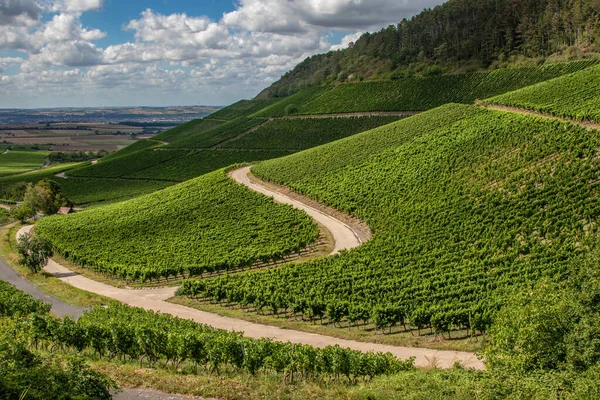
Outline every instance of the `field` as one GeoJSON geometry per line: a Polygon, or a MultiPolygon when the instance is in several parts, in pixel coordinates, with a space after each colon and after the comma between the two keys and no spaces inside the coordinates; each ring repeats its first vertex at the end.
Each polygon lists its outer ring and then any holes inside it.
{"type": "Polygon", "coordinates": [[[237,140],[224,144],[222,148],[249,149],[276,149],[297,151],[321,145],[384,125],[397,121],[401,117],[352,117],[347,118],[299,119],[278,119],[264,125],[257,130],[237,140]]]}
{"type": "Polygon", "coordinates": [[[205,118],[212,120],[233,120],[242,117],[249,116],[280,100],[278,99],[270,99],[266,100],[258,99],[252,100],[242,100],[218,111],[205,118]]]}
{"type": "Polygon", "coordinates": [[[198,119],[178,126],[153,137],[154,140],[168,142],[173,142],[184,139],[190,136],[196,135],[213,129],[223,124],[223,122],[219,121],[203,119],[198,120],[198,119]]]}
{"type": "Polygon", "coordinates": [[[298,108],[318,98],[334,88],[330,87],[318,86],[316,87],[305,89],[291,96],[280,99],[273,104],[253,114],[254,117],[279,117],[298,113],[298,108]]]}
{"type": "Polygon", "coordinates": [[[19,151],[6,150],[2,153],[0,153],[0,177],[23,173],[36,169],[41,168],[45,163],[46,158],[49,156],[49,152],[19,151]]]}
{"type": "Polygon", "coordinates": [[[600,78],[600,67],[598,66],[564,76],[513,92],[486,100],[483,104],[495,104],[526,109],[541,112],[547,114],[579,121],[590,121],[600,123],[600,78]]]}
{"type": "Polygon", "coordinates": [[[218,145],[228,140],[231,140],[266,121],[265,119],[259,118],[253,118],[241,117],[223,124],[215,128],[199,134],[174,142],[169,143],[166,147],[169,148],[190,148],[195,149],[210,148],[218,145]]]}
{"type": "MultiPolygon", "coordinates": [[[[318,92],[318,96],[312,100],[296,103],[294,114],[324,114],[381,111],[424,111],[452,102],[457,103],[472,104],[477,99],[483,99],[518,89],[566,74],[581,70],[595,64],[595,60],[550,64],[546,66],[499,69],[491,72],[423,77],[402,78],[395,81],[380,81],[342,84],[323,92],[318,92]]],[[[266,115],[264,112],[256,115],[266,115]]],[[[294,96],[300,96],[301,92],[294,96]]]]}
{"type": "Polygon", "coordinates": [[[595,222],[600,215],[599,203],[588,200],[597,198],[600,166],[589,161],[597,156],[600,134],[569,124],[537,118],[484,110],[473,106],[449,105],[394,124],[283,158],[261,163],[252,168],[259,177],[280,183],[340,210],[351,213],[368,222],[375,234],[371,242],[340,256],[274,270],[253,272],[186,283],[181,293],[232,303],[252,304],[258,310],[273,304],[309,319],[328,316],[330,321],[370,321],[375,327],[384,328],[409,322],[415,332],[431,325],[439,334],[466,327],[476,331],[487,330],[508,289],[535,282],[543,277],[558,281],[572,263],[588,254],[600,233],[595,222]]]}
{"type": "Polygon", "coordinates": [[[140,198],[64,217],[60,216],[43,219],[36,224],[36,233],[51,240],[56,251],[72,261],[96,271],[126,280],[143,281],[180,276],[184,274],[197,275],[208,272],[248,267],[259,261],[276,260],[287,254],[298,251],[317,239],[318,230],[308,216],[288,206],[276,205],[273,200],[248,190],[230,180],[222,169],[196,179],[140,198]]]}

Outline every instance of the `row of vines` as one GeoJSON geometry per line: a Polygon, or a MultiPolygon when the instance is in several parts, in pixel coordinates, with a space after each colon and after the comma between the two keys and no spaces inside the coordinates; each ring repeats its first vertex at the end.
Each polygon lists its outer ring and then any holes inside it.
{"type": "Polygon", "coordinates": [[[281,268],[188,282],[179,291],[180,295],[239,305],[248,309],[282,312],[311,319],[326,317],[333,322],[369,321],[379,327],[408,324],[416,329],[433,326],[439,333],[462,327],[485,332],[506,293],[516,287],[531,285],[543,278],[559,280],[572,263],[588,254],[599,238],[600,203],[596,201],[600,184],[599,133],[570,124],[507,113],[489,111],[472,106],[449,105],[377,130],[277,160],[266,161],[253,167],[253,172],[261,178],[274,181],[340,210],[351,213],[368,222],[374,233],[373,239],[362,247],[331,258],[281,268]]]}
{"type": "Polygon", "coordinates": [[[86,312],[76,321],[68,317],[59,319],[50,315],[48,306],[19,291],[10,285],[0,282],[0,317],[14,317],[18,322],[18,329],[29,341],[31,346],[46,348],[51,351],[70,350],[96,358],[109,360],[134,361],[153,368],[158,362],[167,365],[181,366],[186,363],[195,365],[208,372],[218,374],[225,368],[252,374],[269,373],[281,374],[288,381],[309,379],[314,380],[343,378],[353,382],[413,369],[413,358],[402,362],[389,353],[366,353],[330,346],[321,349],[303,345],[277,342],[267,339],[255,340],[243,337],[240,333],[214,329],[206,325],[111,302],[107,307],[96,307],[86,312]]]}
{"type": "Polygon", "coordinates": [[[143,282],[251,267],[258,262],[276,260],[299,251],[316,241],[319,235],[318,228],[307,215],[289,206],[276,204],[273,200],[253,192],[229,179],[224,170],[219,170],[188,182],[139,198],[66,216],[47,217],[37,222],[35,230],[40,236],[50,239],[57,253],[89,269],[125,280],[143,282]]]}

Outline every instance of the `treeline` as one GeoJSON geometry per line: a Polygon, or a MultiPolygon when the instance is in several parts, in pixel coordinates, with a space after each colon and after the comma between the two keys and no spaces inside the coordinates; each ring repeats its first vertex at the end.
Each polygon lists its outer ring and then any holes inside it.
{"type": "Polygon", "coordinates": [[[426,74],[439,73],[444,70],[430,65],[454,65],[468,62],[475,68],[485,68],[497,61],[501,62],[512,56],[518,55],[530,58],[545,57],[570,49],[576,52],[570,56],[578,56],[576,49],[594,50],[600,35],[600,4],[595,0],[452,0],[433,9],[426,10],[411,19],[405,19],[397,25],[391,25],[376,33],[367,33],[347,49],[308,58],[268,89],[271,97],[284,97],[304,88],[330,82],[368,78],[397,78],[414,72],[415,68],[426,74]]]}

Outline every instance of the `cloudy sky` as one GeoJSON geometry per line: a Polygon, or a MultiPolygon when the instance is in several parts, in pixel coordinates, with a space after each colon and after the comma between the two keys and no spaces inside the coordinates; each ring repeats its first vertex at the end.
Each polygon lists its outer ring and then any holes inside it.
{"type": "Polygon", "coordinates": [[[226,105],[243,98],[251,98],[307,56],[344,47],[363,32],[376,30],[443,2],[439,0],[0,0],[0,108],[27,108],[72,106],[187,105],[226,105]]]}

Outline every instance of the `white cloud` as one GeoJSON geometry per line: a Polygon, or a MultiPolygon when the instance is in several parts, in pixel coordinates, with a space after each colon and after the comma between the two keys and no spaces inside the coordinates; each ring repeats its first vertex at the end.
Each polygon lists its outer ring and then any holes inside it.
{"type": "Polygon", "coordinates": [[[54,2],[53,11],[67,12],[71,12],[78,13],[90,11],[96,11],[101,9],[103,5],[103,0],[56,0],[54,2]]]}
{"type": "Polygon", "coordinates": [[[360,31],[355,33],[344,36],[339,44],[331,46],[331,50],[335,51],[344,49],[348,47],[349,47],[350,43],[354,43],[365,33],[360,31]]]}
{"type": "Polygon", "coordinates": [[[17,50],[27,54],[22,58],[0,58],[0,89],[4,101],[12,101],[20,96],[51,99],[58,93],[68,101],[84,104],[88,101],[97,102],[104,99],[116,104],[120,102],[154,104],[173,99],[172,103],[203,102],[222,104],[257,93],[308,56],[332,50],[342,49],[358,39],[363,31],[380,28],[442,1],[438,0],[250,0],[240,0],[234,11],[225,14],[217,21],[201,15],[176,14],[164,15],[150,9],[141,12],[139,17],[125,23],[122,29],[133,32],[133,40],[101,48],[95,42],[106,37],[106,33],[93,27],[84,27],[81,20],[83,13],[103,9],[103,0],[0,0],[0,50],[17,50]],[[338,43],[330,43],[331,31],[351,32],[338,43]],[[6,76],[7,67],[20,65],[20,73],[6,76]]]}

